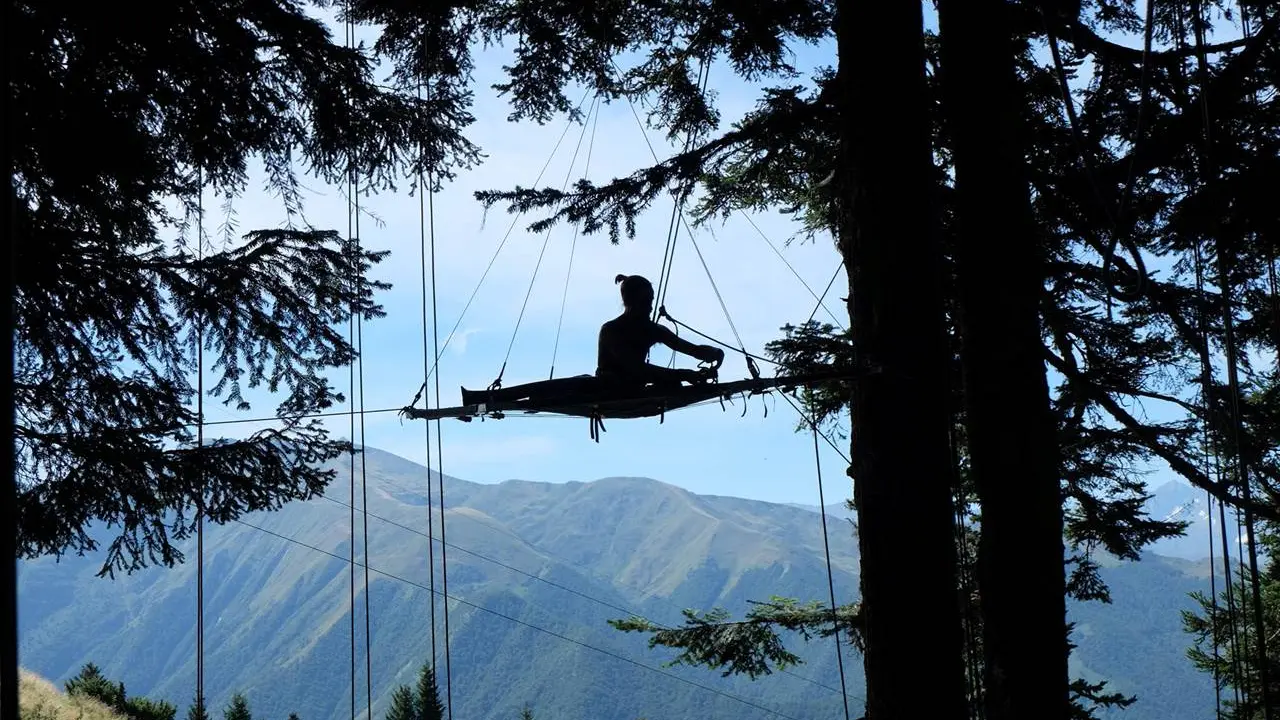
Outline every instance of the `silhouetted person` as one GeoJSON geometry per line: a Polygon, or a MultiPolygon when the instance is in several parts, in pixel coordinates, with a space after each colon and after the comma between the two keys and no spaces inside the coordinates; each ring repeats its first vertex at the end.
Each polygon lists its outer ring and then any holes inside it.
{"type": "Polygon", "coordinates": [[[650,319],[655,292],[650,282],[642,276],[617,275],[614,282],[619,283],[624,309],[621,315],[604,323],[599,332],[597,377],[629,384],[657,383],[678,386],[681,381],[697,382],[707,377],[708,372],[691,369],[672,369],[648,363],[646,358],[651,346],[660,343],[718,368],[724,358],[724,351],[713,346],[695,344],[682,339],[668,328],[650,319]]]}

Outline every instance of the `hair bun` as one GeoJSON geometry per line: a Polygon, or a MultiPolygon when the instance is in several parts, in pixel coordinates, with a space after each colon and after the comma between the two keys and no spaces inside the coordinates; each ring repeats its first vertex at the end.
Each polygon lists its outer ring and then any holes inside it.
{"type": "Polygon", "coordinates": [[[618,284],[623,282],[629,277],[623,274],[618,274],[615,278],[615,283],[618,284]]]}

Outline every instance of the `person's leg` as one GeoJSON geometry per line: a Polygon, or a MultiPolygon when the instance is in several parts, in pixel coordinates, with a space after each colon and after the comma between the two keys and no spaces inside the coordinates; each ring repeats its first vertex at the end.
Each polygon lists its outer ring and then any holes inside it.
{"type": "Polygon", "coordinates": [[[646,363],[643,373],[645,382],[666,387],[679,387],[682,381],[697,382],[700,377],[699,371],[686,369],[669,368],[646,363]]]}

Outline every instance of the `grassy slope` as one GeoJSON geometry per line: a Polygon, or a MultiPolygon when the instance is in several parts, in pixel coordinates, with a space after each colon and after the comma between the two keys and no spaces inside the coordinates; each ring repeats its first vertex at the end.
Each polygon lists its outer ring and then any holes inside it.
{"type": "Polygon", "coordinates": [[[20,720],[126,720],[100,702],[90,698],[68,696],[51,682],[22,668],[20,672],[19,689],[19,706],[20,720]]]}

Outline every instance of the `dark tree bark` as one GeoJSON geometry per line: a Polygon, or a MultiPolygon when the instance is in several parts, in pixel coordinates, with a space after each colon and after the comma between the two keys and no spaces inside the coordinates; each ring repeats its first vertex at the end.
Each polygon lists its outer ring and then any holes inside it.
{"type": "Polygon", "coordinates": [[[840,206],[838,241],[850,279],[849,307],[858,360],[882,371],[859,382],[851,399],[854,494],[858,515],[868,720],[919,718],[922,690],[928,688],[931,719],[966,717],[960,612],[956,598],[956,569],[948,424],[947,339],[945,331],[939,220],[933,193],[931,144],[927,113],[922,11],[919,3],[839,0],[836,25],[841,83],[840,206]]]}
{"type": "Polygon", "coordinates": [[[955,256],[970,468],[983,511],[977,573],[984,621],[986,716],[990,720],[1021,718],[1067,719],[1070,710],[1065,613],[1064,527],[1054,422],[1050,406],[1039,319],[1044,274],[1042,251],[1034,229],[1020,123],[1021,112],[1008,4],[1003,0],[941,0],[939,7],[943,86],[954,150],[957,234],[955,256]]]}

